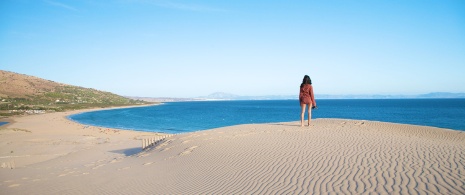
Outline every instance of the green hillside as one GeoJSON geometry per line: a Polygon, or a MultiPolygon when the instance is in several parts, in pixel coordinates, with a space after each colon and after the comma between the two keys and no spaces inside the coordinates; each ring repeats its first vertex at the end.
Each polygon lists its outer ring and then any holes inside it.
{"type": "Polygon", "coordinates": [[[34,112],[38,113],[79,109],[90,108],[123,106],[149,104],[148,102],[126,98],[115,94],[94,89],[75,86],[58,83],[36,77],[0,70],[0,116],[7,116],[34,112]]]}

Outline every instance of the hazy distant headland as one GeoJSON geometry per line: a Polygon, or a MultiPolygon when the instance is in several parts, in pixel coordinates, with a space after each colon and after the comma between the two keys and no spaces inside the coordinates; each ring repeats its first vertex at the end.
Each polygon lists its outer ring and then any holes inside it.
{"type": "Polygon", "coordinates": [[[413,95],[375,95],[377,94],[369,95],[331,95],[319,94],[321,95],[315,94],[316,98],[325,99],[412,99],[433,98],[465,98],[465,93],[460,93],[438,92],[432,92],[432,93],[413,95]]]}
{"type": "MultiPolygon", "coordinates": [[[[221,92],[216,92],[209,95],[192,98],[181,98],[159,97],[127,97],[136,100],[141,100],[149,102],[165,102],[188,101],[197,101],[220,100],[294,100],[298,100],[298,95],[277,95],[255,96],[245,96],[237,95],[229,93],[221,92]]],[[[439,98],[465,98],[465,93],[459,93],[437,92],[432,92],[432,93],[413,95],[375,95],[377,94],[369,95],[339,95],[319,94],[315,94],[316,99],[416,99],[439,98]]]]}

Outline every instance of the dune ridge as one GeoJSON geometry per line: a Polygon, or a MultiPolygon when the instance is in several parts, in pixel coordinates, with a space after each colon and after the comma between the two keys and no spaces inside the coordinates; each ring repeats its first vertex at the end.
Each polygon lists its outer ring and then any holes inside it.
{"type": "Polygon", "coordinates": [[[89,147],[60,157],[14,169],[0,169],[2,177],[0,188],[4,193],[19,194],[33,193],[38,194],[306,194],[310,193],[323,194],[339,193],[346,194],[366,194],[370,193],[393,194],[465,194],[465,132],[429,127],[369,121],[334,119],[317,119],[312,121],[312,126],[301,128],[299,122],[241,125],[170,136],[148,149],[141,151],[110,135],[108,141],[95,146],[88,142],[89,147]],[[115,152],[115,146],[122,152],[115,152]]]}

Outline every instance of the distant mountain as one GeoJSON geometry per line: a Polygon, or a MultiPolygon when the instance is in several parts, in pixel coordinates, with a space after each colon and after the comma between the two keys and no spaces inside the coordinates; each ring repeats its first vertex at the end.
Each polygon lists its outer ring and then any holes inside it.
{"type": "Polygon", "coordinates": [[[198,98],[207,99],[236,99],[240,98],[240,96],[233,94],[221,92],[217,92],[213,93],[207,96],[201,97],[198,98]]]}
{"type": "Polygon", "coordinates": [[[323,99],[412,99],[417,98],[415,99],[430,98],[465,98],[465,93],[457,93],[439,92],[435,92],[433,93],[414,95],[362,95],[326,95],[324,94],[316,95],[316,98],[323,99]]]}
{"type": "Polygon", "coordinates": [[[297,99],[297,96],[289,95],[277,95],[257,96],[242,96],[228,93],[222,92],[216,92],[206,96],[197,97],[200,99],[213,100],[270,100],[289,99],[297,99]]]}
{"type": "Polygon", "coordinates": [[[37,77],[0,70],[0,110],[25,110],[30,109],[53,110],[57,110],[76,109],[94,107],[103,107],[125,105],[143,104],[146,102],[129,99],[109,92],[100,91],[95,89],[74,86],[43,79],[37,77]]]}
{"type": "MultiPolygon", "coordinates": [[[[316,99],[394,99],[429,98],[465,98],[465,93],[457,93],[437,92],[432,93],[415,95],[376,95],[378,94],[370,95],[339,95],[317,94],[315,96],[316,99]]],[[[298,95],[277,95],[255,96],[243,96],[227,93],[221,92],[217,92],[206,96],[199,97],[199,99],[203,99],[226,100],[279,100],[294,99],[298,99],[298,95]]]]}
{"type": "Polygon", "coordinates": [[[181,98],[163,97],[147,97],[129,96],[125,96],[126,98],[130,98],[130,99],[143,101],[155,103],[162,102],[173,102],[190,101],[201,101],[206,99],[196,98],[181,98]]]}
{"type": "Polygon", "coordinates": [[[418,98],[465,98],[465,93],[457,93],[439,92],[435,92],[433,93],[423,94],[418,96],[418,98]]]}

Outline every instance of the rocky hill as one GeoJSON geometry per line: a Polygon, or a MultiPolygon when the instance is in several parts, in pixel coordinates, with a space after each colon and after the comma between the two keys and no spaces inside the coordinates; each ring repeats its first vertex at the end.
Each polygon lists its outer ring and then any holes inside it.
{"type": "Polygon", "coordinates": [[[23,112],[26,110],[52,110],[59,111],[71,109],[78,109],[96,107],[104,107],[130,105],[145,104],[148,102],[138,100],[134,100],[127,98],[108,92],[101,91],[94,89],[75,86],[59,83],[53,81],[47,80],[32,76],[21,74],[0,70],[0,110],[4,111],[0,114],[5,115],[12,114],[12,112],[23,112]]]}

